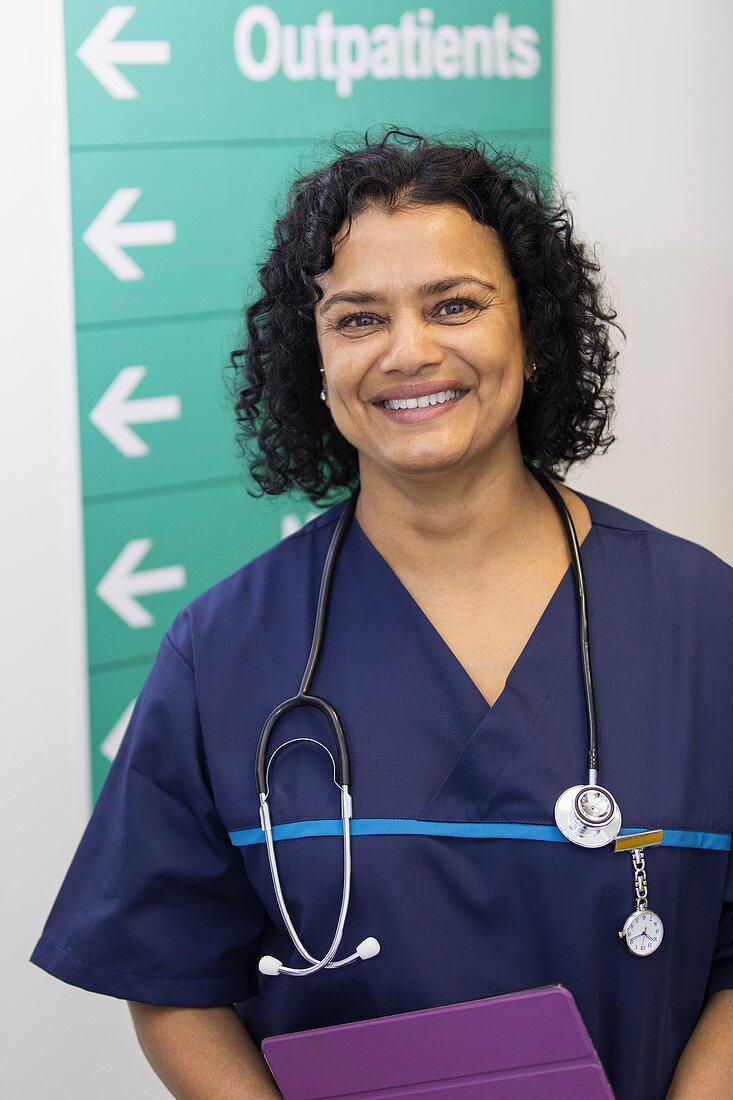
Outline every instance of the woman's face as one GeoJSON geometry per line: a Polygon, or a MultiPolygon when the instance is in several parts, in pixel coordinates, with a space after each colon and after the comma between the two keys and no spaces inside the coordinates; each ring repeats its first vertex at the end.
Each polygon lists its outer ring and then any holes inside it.
{"type": "Polygon", "coordinates": [[[354,219],[349,236],[337,246],[333,267],[319,280],[325,294],[316,307],[316,324],[329,407],[339,431],[358,449],[362,480],[374,464],[387,476],[434,474],[464,466],[467,470],[499,454],[519,456],[515,423],[524,381],[531,369],[522,335],[515,289],[495,233],[474,221],[461,207],[446,205],[408,208],[395,214],[371,207],[354,219]],[[407,399],[413,407],[399,408],[394,402],[407,399]]]}

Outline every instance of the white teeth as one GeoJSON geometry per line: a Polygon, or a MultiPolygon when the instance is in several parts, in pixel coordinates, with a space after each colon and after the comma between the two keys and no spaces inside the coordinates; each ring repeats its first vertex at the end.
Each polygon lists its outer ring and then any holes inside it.
{"type": "Polygon", "coordinates": [[[382,404],[384,408],[391,410],[425,407],[430,405],[441,404],[453,400],[463,392],[457,389],[453,389],[422,396],[418,398],[412,398],[385,400],[382,404]]]}

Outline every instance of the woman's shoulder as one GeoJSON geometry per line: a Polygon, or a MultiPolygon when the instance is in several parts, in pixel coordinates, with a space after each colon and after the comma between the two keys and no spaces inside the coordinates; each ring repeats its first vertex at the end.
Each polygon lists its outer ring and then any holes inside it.
{"type": "Polygon", "coordinates": [[[316,592],[330,538],[346,502],[339,502],[246,563],[195,597],[178,613],[167,633],[169,640],[185,658],[191,660],[191,636],[202,638],[221,631],[241,633],[282,620],[291,612],[296,612],[304,600],[309,599],[315,584],[316,592]]]}
{"type": "Polygon", "coordinates": [[[653,571],[657,582],[668,583],[677,588],[681,586],[687,591],[718,593],[733,604],[733,569],[724,561],[699,543],[668,531],[617,507],[576,491],[589,510],[593,527],[601,539],[626,544],[627,569],[633,560],[653,571]]]}

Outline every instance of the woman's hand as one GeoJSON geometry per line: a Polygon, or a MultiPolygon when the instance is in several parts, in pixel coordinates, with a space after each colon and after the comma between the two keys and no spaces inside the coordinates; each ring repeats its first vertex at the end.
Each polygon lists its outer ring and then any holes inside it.
{"type": "Polygon", "coordinates": [[[148,1061],[160,1079],[177,1100],[274,1100],[282,1097],[273,1081],[265,1061],[232,1007],[189,1008],[158,1006],[128,1001],[140,1045],[148,1061]]]}
{"type": "Polygon", "coordinates": [[[681,1057],[667,1096],[668,1100],[728,1100],[733,1094],[733,989],[718,991],[710,998],[690,1039],[681,1057]]]}

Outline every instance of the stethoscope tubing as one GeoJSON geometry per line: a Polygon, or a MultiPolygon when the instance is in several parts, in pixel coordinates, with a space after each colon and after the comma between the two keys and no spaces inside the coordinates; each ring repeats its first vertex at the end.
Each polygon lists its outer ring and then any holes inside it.
{"type": "Polygon", "coordinates": [[[597,784],[598,770],[598,735],[596,705],[590,653],[590,634],[587,593],[584,573],[576,531],[566,504],[552,480],[543,472],[530,465],[526,466],[550,497],[556,507],[564,526],[571,557],[571,567],[574,573],[577,601],[580,651],[588,738],[587,765],[590,785],[597,784]]]}
{"type": "Polygon", "coordinates": [[[351,853],[350,834],[351,800],[347,787],[341,787],[343,834],[343,868],[342,899],[336,928],[330,947],[321,961],[309,953],[303,944],[292,921],[284,897],[277,865],[270,817],[265,795],[260,798],[262,823],[265,834],[266,847],[277,903],[289,934],[297,950],[304,959],[313,965],[302,969],[280,966],[279,972],[298,977],[307,976],[325,968],[331,969],[346,965],[359,957],[356,953],[342,960],[333,961],[341,943],[350,900],[351,876],[351,853]]]}
{"type": "Polygon", "coordinates": [[[308,694],[319,656],[324,634],[333,573],[340,548],[355,511],[359,491],[358,487],[352,494],[340,516],[329,545],[322,573],[310,651],[297,695],[281,702],[269,715],[261,731],[256,752],[255,776],[258,795],[267,794],[267,754],[273,730],[279,719],[290,710],[302,705],[314,707],[324,713],[328,720],[336,741],[337,753],[336,775],[338,784],[342,787],[351,785],[349,748],[338,715],[333,706],[322,698],[308,694]]]}
{"type": "Polygon", "coordinates": [[[324,564],[319,591],[314,628],[310,651],[299,689],[299,694],[307,694],[315,671],[324,634],[333,573],[342,542],[354,516],[359,494],[358,486],[348,500],[340,516],[329,546],[324,564]]]}

